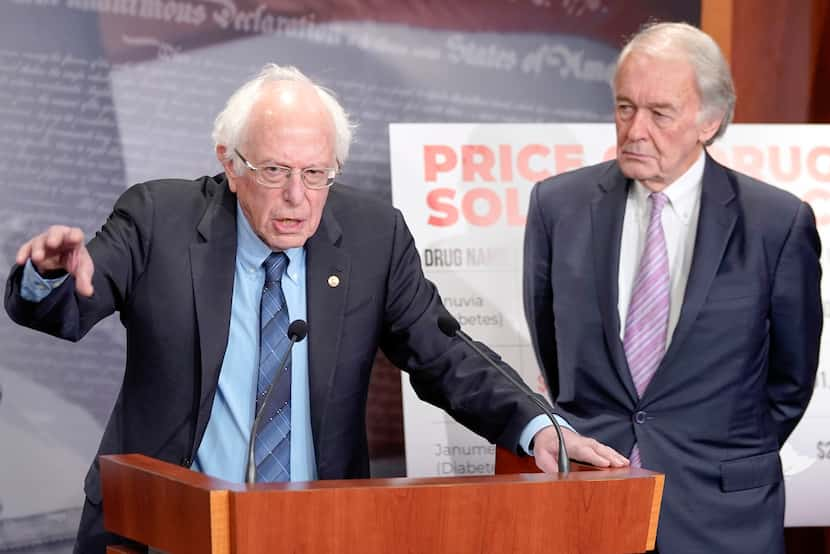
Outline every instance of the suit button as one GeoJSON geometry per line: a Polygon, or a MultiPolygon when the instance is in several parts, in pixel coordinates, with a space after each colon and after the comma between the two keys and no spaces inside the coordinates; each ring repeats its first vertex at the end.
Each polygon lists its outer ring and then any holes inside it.
{"type": "Polygon", "coordinates": [[[633,417],[633,421],[638,424],[644,424],[647,418],[647,413],[644,411],[639,411],[635,413],[633,417]]]}
{"type": "Polygon", "coordinates": [[[192,461],[190,457],[185,457],[181,460],[181,464],[183,467],[190,468],[192,464],[192,461]]]}

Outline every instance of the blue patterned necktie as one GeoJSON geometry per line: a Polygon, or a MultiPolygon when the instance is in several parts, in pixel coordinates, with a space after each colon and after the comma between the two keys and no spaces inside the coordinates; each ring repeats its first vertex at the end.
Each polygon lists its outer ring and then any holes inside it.
{"type": "Polygon", "coordinates": [[[283,369],[277,367],[290,346],[287,331],[289,324],[288,312],[281,286],[281,278],[288,263],[286,254],[274,252],[264,262],[266,276],[261,301],[260,326],[260,354],[257,389],[256,407],[257,412],[271,382],[277,380],[259,426],[255,447],[256,482],[277,482],[290,480],[291,382],[291,363],[290,358],[283,369]]]}

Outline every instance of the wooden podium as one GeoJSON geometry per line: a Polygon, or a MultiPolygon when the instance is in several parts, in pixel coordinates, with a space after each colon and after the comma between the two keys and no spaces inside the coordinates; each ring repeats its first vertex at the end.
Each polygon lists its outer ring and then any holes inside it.
{"type": "MultiPolygon", "coordinates": [[[[581,466],[566,476],[529,473],[469,477],[376,479],[247,485],[226,482],[177,466],[139,455],[117,455],[100,457],[106,529],[170,554],[375,553],[547,553],[641,553],[654,546],[664,476],[640,469],[596,470],[581,466]]],[[[497,457],[497,472],[536,470],[523,460],[501,450],[497,457]]],[[[127,547],[108,547],[109,554],[136,552],[127,547]]]]}

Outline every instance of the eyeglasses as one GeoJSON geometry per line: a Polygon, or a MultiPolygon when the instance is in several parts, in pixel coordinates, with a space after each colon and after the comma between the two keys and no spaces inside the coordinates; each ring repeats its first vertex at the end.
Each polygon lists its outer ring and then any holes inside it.
{"type": "Polygon", "coordinates": [[[329,188],[334,182],[335,177],[339,172],[338,168],[322,167],[295,168],[279,165],[270,165],[259,167],[254,166],[235,148],[234,153],[239,157],[250,171],[254,172],[256,182],[265,188],[282,188],[288,183],[295,171],[299,171],[304,186],[309,189],[318,190],[329,188]]]}

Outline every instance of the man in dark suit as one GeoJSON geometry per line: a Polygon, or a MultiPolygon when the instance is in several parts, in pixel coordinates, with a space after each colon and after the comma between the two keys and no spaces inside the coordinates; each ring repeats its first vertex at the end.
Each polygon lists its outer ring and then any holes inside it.
{"type": "Polygon", "coordinates": [[[524,302],[534,348],[556,405],[577,431],[595,436],[630,457],[631,463],[667,474],[656,544],[661,553],[736,553],[783,552],[784,488],[779,450],[805,411],[814,386],[822,322],[818,236],[811,207],[788,193],[721,166],[709,157],[704,148],[724,131],[733,113],[734,89],[728,67],[714,40],[686,24],[658,24],[643,28],[620,53],[614,81],[617,159],[557,176],[537,184],[532,192],[525,239],[524,302]]]}
{"type": "MultiPolygon", "coordinates": [[[[445,312],[435,287],[423,277],[416,249],[400,213],[384,203],[343,187],[330,187],[348,152],[352,124],[335,98],[294,69],[270,65],[231,97],[213,127],[216,153],[226,173],[193,181],[163,180],[133,186],[118,201],[105,226],[86,246],[80,229],[55,225],[22,246],[7,285],[6,309],[15,321],[69,340],[79,340],[99,320],[118,310],[127,332],[127,363],[123,384],[99,448],[99,454],[138,452],[234,481],[243,481],[249,430],[261,400],[267,409],[256,442],[256,475],[263,480],[297,480],[366,477],[369,469],[365,423],[367,390],[376,350],[379,346],[396,365],[409,371],[416,392],[488,439],[514,451],[532,452],[541,468],[555,471],[556,435],[536,407],[459,341],[442,335],[436,322],[445,312]],[[284,375],[277,361],[286,354],[288,318],[308,320],[308,338],[294,349],[284,375]],[[266,400],[267,384],[274,382],[273,402],[266,400]]],[[[98,466],[94,462],[85,481],[86,502],[76,549],[84,554],[103,551],[105,545],[119,539],[103,531],[98,466]]],[[[627,464],[624,457],[592,440],[566,430],[565,442],[572,457],[602,466],[627,464]]]]}

